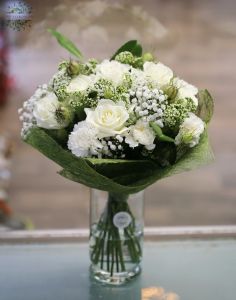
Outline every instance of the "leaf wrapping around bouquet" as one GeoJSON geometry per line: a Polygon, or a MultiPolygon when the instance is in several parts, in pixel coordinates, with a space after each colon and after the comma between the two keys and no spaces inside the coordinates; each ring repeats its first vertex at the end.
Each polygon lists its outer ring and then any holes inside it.
{"type": "Polygon", "coordinates": [[[50,159],[60,165],[64,169],[59,173],[63,176],[73,181],[81,183],[90,187],[102,190],[128,194],[135,193],[144,189],[158,180],[185,171],[187,171],[212,161],[213,155],[208,142],[207,132],[204,132],[198,145],[190,150],[180,159],[173,165],[163,168],[151,160],[130,160],[108,159],[96,159],[78,158],[68,151],[64,149],[50,136],[42,129],[36,128],[32,128],[27,137],[26,142],[41,152],[50,159]]]}
{"type": "Polygon", "coordinates": [[[214,109],[214,103],[212,98],[209,92],[205,89],[206,90],[200,90],[198,94],[198,106],[197,115],[207,124],[209,123],[212,117],[214,109]]]}

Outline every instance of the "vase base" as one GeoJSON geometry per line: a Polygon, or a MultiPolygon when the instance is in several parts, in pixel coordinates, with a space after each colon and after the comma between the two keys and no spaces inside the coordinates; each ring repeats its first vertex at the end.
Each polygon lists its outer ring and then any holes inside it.
{"type": "Polygon", "coordinates": [[[110,285],[114,285],[117,286],[122,285],[128,282],[141,273],[141,267],[140,265],[136,265],[132,270],[124,272],[110,274],[110,273],[100,269],[95,266],[91,266],[91,272],[94,279],[99,282],[102,283],[110,285]]]}

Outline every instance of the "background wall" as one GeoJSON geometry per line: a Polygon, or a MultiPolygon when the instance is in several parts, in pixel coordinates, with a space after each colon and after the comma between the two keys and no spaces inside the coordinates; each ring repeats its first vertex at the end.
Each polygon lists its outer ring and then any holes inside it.
{"type": "Polygon", "coordinates": [[[212,144],[216,158],[214,163],[197,170],[160,181],[146,190],[146,225],[152,226],[163,225],[196,225],[219,224],[236,224],[236,146],[235,135],[236,123],[235,119],[236,103],[235,99],[236,57],[236,22],[235,18],[236,2],[232,0],[219,1],[201,0],[163,1],[159,0],[135,1],[79,1],[75,0],[53,1],[28,1],[32,9],[32,27],[19,31],[8,30],[10,42],[9,72],[14,81],[14,86],[9,97],[8,105],[0,111],[0,130],[9,132],[14,141],[14,152],[12,168],[12,177],[9,193],[9,202],[16,215],[30,219],[36,228],[65,228],[86,227],[88,223],[89,191],[87,187],[67,181],[55,173],[60,168],[23,142],[19,138],[20,126],[17,114],[17,110],[25,99],[29,98],[38,85],[48,81],[56,69],[57,63],[68,55],[45,30],[49,27],[56,28],[73,40],[87,57],[103,58],[109,56],[126,40],[136,38],[142,42],[145,49],[153,51],[157,58],[172,68],[181,77],[201,88],[207,88],[215,99],[215,114],[209,130],[212,144]]]}

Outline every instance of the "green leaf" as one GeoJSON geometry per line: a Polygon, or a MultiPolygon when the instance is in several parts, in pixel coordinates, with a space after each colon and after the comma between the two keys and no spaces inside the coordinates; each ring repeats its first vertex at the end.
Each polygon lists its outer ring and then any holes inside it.
{"type": "Polygon", "coordinates": [[[162,168],[157,164],[150,160],[145,160],[135,161],[137,160],[87,159],[79,158],[75,156],[69,151],[64,149],[50,136],[42,129],[38,128],[32,128],[26,140],[26,142],[37,149],[50,159],[60,165],[64,169],[59,173],[63,176],[69,179],[97,189],[118,193],[124,193],[128,194],[140,191],[152,184],[157,180],[185,171],[190,170],[213,160],[213,155],[208,142],[207,133],[205,132],[202,136],[199,143],[196,147],[192,148],[172,166],[162,168]]]}
{"type": "Polygon", "coordinates": [[[207,124],[209,123],[212,117],[214,109],[214,105],[213,100],[209,92],[205,89],[206,90],[200,90],[198,94],[198,104],[197,115],[207,124]]]}
{"type": "Polygon", "coordinates": [[[111,58],[111,60],[114,60],[116,55],[122,52],[127,51],[131,52],[134,56],[141,57],[142,55],[142,48],[140,44],[138,44],[137,40],[131,40],[127,42],[120,47],[111,58]]]}
{"type": "MultiPolygon", "coordinates": [[[[107,174],[119,174],[119,170],[120,166],[119,162],[116,162],[118,168],[116,168],[114,162],[109,161],[108,159],[102,167],[99,158],[96,164],[93,160],[87,159],[79,158],[75,156],[69,151],[62,148],[47,132],[42,129],[34,127],[36,128],[32,128],[25,141],[62,167],[64,170],[61,171],[60,174],[74,181],[79,182],[86,185],[97,189],[109,191],[115,191],[119,193],[134,193],[145,188],[145,186],[143,187],[134,186],[128,187],[125,185],[121,185],[108,177],[98,172],[103,170],[107,174]],[[98,171],[95,169],[97,164],[98,171]],[[105,164],[108,164],[106,169],[105,164]]],[[[128,166],[134,162],[128,161],[123,160],[121,163],[123,166],[123,175],[126,170],[130,170],[128,166]]],[[[140,169],[142,168],[142,161],[139,165],[140,169]]]]}
{"type": "Polygon", "coordinates": [[[53,29],[49,28],[48,31],[50,33],[57,39],[58,43],[72,54],[77,57],[80,58],[82,57],[82,55],[80,51],[75,45],[73,42],[63,35],[57,31],[53,29]]]}

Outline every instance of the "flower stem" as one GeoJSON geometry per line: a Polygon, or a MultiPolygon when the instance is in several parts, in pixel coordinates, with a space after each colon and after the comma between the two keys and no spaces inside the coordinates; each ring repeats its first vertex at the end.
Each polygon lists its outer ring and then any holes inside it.
{"type": "Polygon", "coordinates": [[[91,260],[94,265],[98,265],[103,270],[110,273],[112,277],[115,271],[118,273],[127,271],[126,263],[132,262],[133,263],[139,263],[142,255],[141,247],[139,239],[136,235],[136,220],[130,209],[128,202],[128,195],[109,193],[109,195],[106,207],[97,224],[96,230],[95,245],[91,249],[91,260]],[[131,222],[124,228],[117,228],[113,222],[114,216],[119,212],[124,212],[129,214],[131,218],[131,222]]]}

